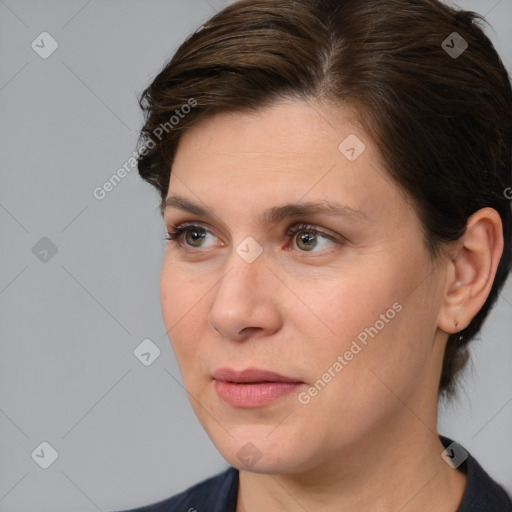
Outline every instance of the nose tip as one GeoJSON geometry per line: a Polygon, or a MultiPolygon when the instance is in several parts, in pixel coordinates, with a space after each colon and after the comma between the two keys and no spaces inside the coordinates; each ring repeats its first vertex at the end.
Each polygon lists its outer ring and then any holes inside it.
{"type": "Polygon", "coordinates": [[[278,329],[280,321],[279,313],[275,301],[275,292],[272,288],[270,280],[274,277],[264,267],[261,260],[249,264],[234,253],[237,262],[218,284],[208,316],[208,325],[219,335],[224,339],[239,341],[273,332],[278,329]]]}

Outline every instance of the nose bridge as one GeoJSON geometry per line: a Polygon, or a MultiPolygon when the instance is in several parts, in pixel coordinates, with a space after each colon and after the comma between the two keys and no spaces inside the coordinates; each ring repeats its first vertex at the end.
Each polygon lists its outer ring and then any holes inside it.
{"type": "Polygon", "coordinates": [[[228,270],[224,276],[220,281],[215,296],[215,302],[223,302],[231,308],[247,309],[249,311],[253,308],[259,297],[262,298],[265,294],[262,284],[265,263],[262,257],[260,257],[250,263],[244,260],[240,255],[233,251],[228,263],[228,270]]]}
{"type": "Polygon", "coordinates": [[[271,274],[267,268],[264,256],[260,254],[255,258],[246,258],[247,252],[251,253],[251,246],[246,253],[239,254],[239,249],[248,249],[243,243],[231,255],[227,265],[228,270],[218,284],[209,315],[209,325],[226,337],[237,338],[243,329],[249,327],[254,328],[271,329],[275,327],[277,317],[272,298],[272,290],[269,285],[271,274]]]}

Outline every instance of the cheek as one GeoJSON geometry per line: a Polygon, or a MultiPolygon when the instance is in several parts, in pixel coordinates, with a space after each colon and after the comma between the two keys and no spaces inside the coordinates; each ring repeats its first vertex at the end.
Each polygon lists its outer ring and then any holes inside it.
{"type": "Polygon", "coordinates": [[[398,306],[392,307],[400,299],[401,293],[400,284],[387,273],[380,271],[377,265],[368,265],[368,268],[361,268],[356,271],[337,269],[336,273],[315,281],[302,278],[296,281],[294,289],[299,300],[292,300],[293,308],[288,311],[288,315],[300,324],[300,332],[307,332],[306,339],[318,340],[314,350],[328,351],[332,349],[336,352],[348,348],[351,341],[359,336],[363,342],[366,330],[377,324],[378,331],[384,331],[396,316],[398,306]],[[380,318],[384,314],[384,321],[380,318]]]}
{"type": "Polygon", "coordinates": [[[347,288],[332,290],[316,297],[316,310],[324,312],[322,319],[333,330],[334,334],[305,321],[300,326],[305,335],[303,361],[309,361],[310,391],[309,414],[313,422],[326,422],[325,412],[328,411],[328,423],[332,423],[334,431],[342,426],[355,437],[360,434],[351,431],[352,425],[358,425],[361,432],[389,416],[401,403],[396,397],[406,401],[417,388],[428,380],[431,345],[429,329],[434,327],[432,320],[421,308],[425,293],[421,289],[407,297],[411,289],[407,286],[407,279],[382,281],[370,279],[368,275],[355,284],[350,293],[347,288]]]}
{"type": "Polygon", "coordinates": [[[198,332],[207,313],[203,311],[202,299],[208,291],[200,282],[182,279],[184,274],[175,266],[165,261],[163,266],[160,281],[160,296],[163,321],[174,352],[180,366],[186,367],[191,359],[201,338],[198,332]]]}
{"type": "Polygon", "coordinates": [[[165,255],[161,271],[160,280],[160,297],[163,316],[168,328],[182,323],[195,308],[208,291],[209,287],[194,269],[182,265],[171,253],[165,255]]]}
{"type": "MultiPolygon", "coordinates": [[[[421,315],[421,305],[414,293],[410,295],[416,262],[412,258],[407,261],[374,261],[351,272],[337,271],[337,276],[333,275],[323,281],[309,282],[305,280],[297,281],[297,294],[309,308],[296,301],[294,308],[289,309],[286,315],[295,319],[297,332],[300,336],[301,359],[312,382],[328,381],[327,387],[333,389],[338,396],[350,396],[367,397],[375,392],[374,386],[383,387],[375,375],[380,376],[391,384],[403,387],[403,381],[414,378],[414,374],[428,358],[427,344],[420,344],[421,337],[429,320],[421,315]]],[[[387,393],[384,386],[383,393],[387,393]]]]}

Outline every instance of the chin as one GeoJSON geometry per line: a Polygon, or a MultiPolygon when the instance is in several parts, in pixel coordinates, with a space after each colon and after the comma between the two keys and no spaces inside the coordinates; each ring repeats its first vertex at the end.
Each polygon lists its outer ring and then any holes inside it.
{"type": "Polygon", "coordinates": [[[216,432],[212,433],[207,431],[217,449],[230,465],[242,471],[248,471],[256,473],[273,474],[291,473],[304,467],[309,458],[308,451],[300,439],[304,438],[297,433],[284,432],[279,435],[275,432],[269,436],[269,431],[268,427],[247,426],[242,428],[238,428],[236,432],[229,430],[233,438],[223,430],[219,432],[215,426],[216,432]]]}

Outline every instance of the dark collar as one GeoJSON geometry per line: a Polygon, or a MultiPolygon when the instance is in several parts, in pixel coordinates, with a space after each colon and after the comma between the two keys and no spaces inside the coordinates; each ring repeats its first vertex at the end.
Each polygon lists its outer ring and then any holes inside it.
{"type": "MultiPolygon", "coordinates": [[[[467,479],[466,488],[459,506],[456,512],[508,512],[512,511],[512,501],[503,488],[497,484],[471,455],[465,450],[467,454],[467,459],[456,469],[466,474],[467,479]]],[[[454,442],[446,437],[440,436],[440,440],[446,449],[454,442]]]]}

